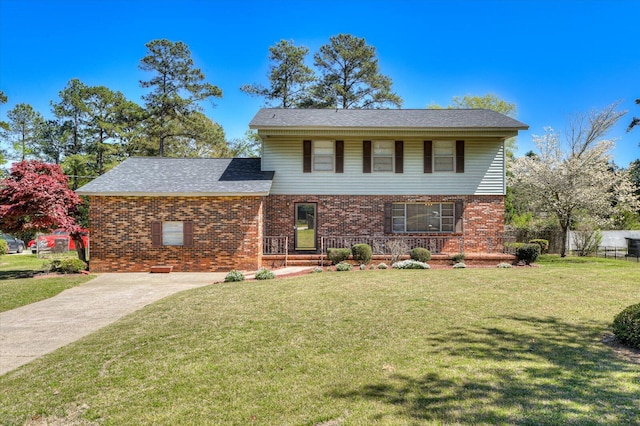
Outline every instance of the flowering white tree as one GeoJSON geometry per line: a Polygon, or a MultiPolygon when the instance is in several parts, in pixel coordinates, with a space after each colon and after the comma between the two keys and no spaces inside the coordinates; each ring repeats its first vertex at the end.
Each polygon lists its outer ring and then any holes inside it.
{"type": "Polygon", "coordinates": [[[563,150],[558,134],[550,128],[545,128],[545,135],[533,137],[540,153],[535,155],[518,158],[513,162],[510,183],[521,194],[526,194],[533,209],[555,215],[563,232],[562,257],[566,256],[567,238],[568,231],[579,212],[603,219],[611,215],[615,209],[636,209],[639,201],[634,194],[634,188],[628,173],[624,171],[616,170],[610,163],[614,141],[603,138],[609,130],[626,112],[616,111],[617,102],[601,111],[594,111],[585,115],[576,115],[569,123],[566,139],[567,150],[563,150]]]}

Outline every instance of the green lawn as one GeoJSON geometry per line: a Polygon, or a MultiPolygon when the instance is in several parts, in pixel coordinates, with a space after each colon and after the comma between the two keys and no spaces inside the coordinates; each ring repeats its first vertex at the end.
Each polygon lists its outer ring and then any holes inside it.
{"type": "Polygon", "coordinates": [[[640,423],[640,365],[632,364],[600,342],[616,313],[631,304],[640,302],[640,265],[632,262],[595,260],[559,262],[549,257],[539,268],[328,272],[287,279],[218,284],[178,294],[147,307],[75,343],[0,377],[0,424],[22,424],[33,418],[53,424],[167,424],[358,425],[476,424],[624,425],[640,423]]]}
{"type": "Polygon", "coordinates": [[[49,260],[39,259],[34,255],[13,255],[0,256],[0,313],[54,296],[64,290],[81,284],[93,278],[92,276],[65,276],[41,278],[17,278],[44,269],[49,260]]]}

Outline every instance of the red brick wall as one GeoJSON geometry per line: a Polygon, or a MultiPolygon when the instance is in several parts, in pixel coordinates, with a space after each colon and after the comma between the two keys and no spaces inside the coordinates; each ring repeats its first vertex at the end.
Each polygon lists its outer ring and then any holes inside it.
{"type": "Polygon", "coordinates": [[[288,236],[290,243],[289,251],[293,251],[294,231],[294,204],[300,202],[317,203],[317,236],[356,236],[361,235],[374,236],[395,235],[418,236],[430,236],[437,235],[450,237],[443,250],[444,253],[456,253],[461,251],[477,253],[501,250],[501,240],[503,236],[504,204],[504,196],[357,196],[271,195],[266,199],[265,212],[265,236],[288,236]],[[384,204],[396,202],[400,203],[419,202],[454,202],[461,199],[464,204],[463,233],[417,234],[384,234],[384,204]],[[460,237],[463,237],[463,250],[461,250],[460,237]]]}
{"type": "Polygon", "coordinates": [[[261,266],[262,256],[263,216],[264,197],[105,197],[91,196],[90,201],[90,271],[95,272],[147,272],[154,265],[172,265],[174,271],[194,272],[199,271],[256,270],[261,266]],[[172,246],[152,247],[151,226],[152,221],[194,221],[193,247],[172,246]]]}

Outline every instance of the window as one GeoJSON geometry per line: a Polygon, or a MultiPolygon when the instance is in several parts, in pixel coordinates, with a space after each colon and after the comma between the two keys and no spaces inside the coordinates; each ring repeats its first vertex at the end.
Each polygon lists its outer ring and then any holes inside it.
{"type": "Polygon", "coordinates": [[[162,245],[183,246],[183,222],[179,221],[166,221],[162,223],[162,245]]]}
{"type": "Polygon", "coordinates": [[[330,172],[334,170],[334,141],[313,141],[313,171],[317,172],[319,171],[330,172]]]}
{"type": "Polygon", "coordinates": [[[454,145],[453,141],[435,141],[433,145],[434,151],[433,155],[434,159],[434,170],[437,172],[450,171],[454,171],[454,145]]]}
{"type": "Polygon", "coordinates": [[[193,237],[194,223],[191,221],[154,221],[151,225],[152,244],[154,247],[169,246],[174,246],[193,247],[193,237]]]}
{"type": "Polygon", "coordinates": [[[372,150],[373,172],[393,172],[394,141],[373,141],[372,144],[373,145],[372,150]]]}
{"type": "Polygon", "coordinates": [[[392,205],[392,232],[397,233],[417,233],[440,232],[454,232],[454,203],[419,204],[418,203],[404,204],[397,203],[392,205]]]}
{"type": "Polygon", "coordinates": [[[424,173],[443,172],[465,173],[465,140],[447,141],[430,141],[428,140],[424,142],[424,173]]]}

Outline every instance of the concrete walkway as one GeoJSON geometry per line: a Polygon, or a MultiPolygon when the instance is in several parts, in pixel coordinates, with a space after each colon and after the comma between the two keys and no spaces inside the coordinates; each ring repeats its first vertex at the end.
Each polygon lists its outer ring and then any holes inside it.
{"type": "MultiPolygon", "coordinates": [[[[95,279],[82,285],[64,291],[54,297],[9,311],[0,313],[0,376],[41,356],[77,340],[117,320],[122,317],[158,300],[178,292],[224,281],[225,273],[174,273],[167,274],[134,273],[102,274],[95,279]]],[[[273,271],[279,276],[299,273],[309,268],[290,267],[273,271]]]]}

